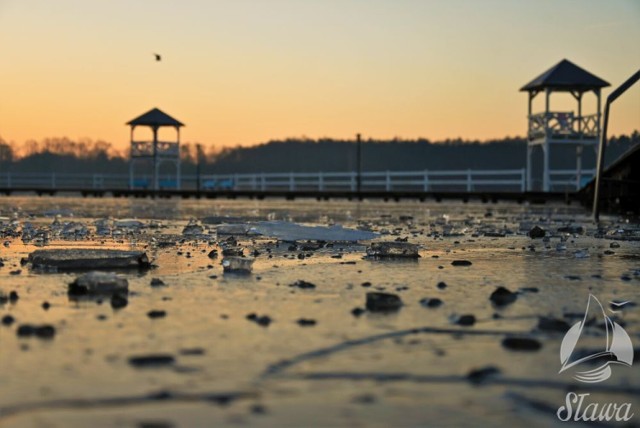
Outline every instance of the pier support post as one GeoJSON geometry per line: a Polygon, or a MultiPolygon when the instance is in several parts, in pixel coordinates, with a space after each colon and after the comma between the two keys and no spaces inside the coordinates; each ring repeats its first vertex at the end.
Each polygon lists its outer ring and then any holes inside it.
{"type": "Polygon", "coordinates": [[[543,144],[543,191],[547,193],[550,189],[550,181],[549,160],[549,150],[550,148],[548,143],[543,144]]]}

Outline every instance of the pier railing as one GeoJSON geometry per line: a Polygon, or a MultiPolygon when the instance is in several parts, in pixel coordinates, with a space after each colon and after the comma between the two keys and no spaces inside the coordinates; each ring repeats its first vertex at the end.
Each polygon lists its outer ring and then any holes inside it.
{"type": "MultiPolygon", "coordinates": [[[[397,191],[449,191],[464,192],[491,191],[524,192],[526,188],[526,169],[494,170],[466,170],[383,171],[362,173],[360,187],[362,191],[392,192],[397,191]]],[[[180,188],[187,190],[194,190],[198,188],[203,191],[229,190],[240,191],[350,191],[355,192],[358,188],[358,176],[356,172],[319,172],[289,173],[224,174],[213,174],[201,175],[199,179],[194,175],[182,175],[180,188]]],[[[88,190],[122,190],[134,188],[139,189],[150,189],[152,185],[152,176],[137,176],[131,183],[128,174],[54,173],[36,173],[0,172],[0,189],[49,189],[58,191],[83,189],[88,190]]],[[[571,191],[580,189],[594,174],[594,170],[583,170],[580,174],[573,170],[556,170],[551,172],[552,180],[552,191],[571,191]]],[[[161,189],[171,189],[176,188],[175,178],[160,176],[159,181],[161,189]]]]}
{"type": "MultiPolygon", "coordinates": [[[[524,184],[525,174],[523,169],[493,171],[489,170],[421,171],[398,171],[364,172],[361,177],[361,191],[430,191],[437,190],[474,191],[490,189],[503,189],[507,191],[524,191],[524,184]]],[[[310,190],[325,191],[329,190],[342,191],[356,191],[358,187],[358,176],[356,172],[318,172],[316,173],[279,173],[210,175],[202,177],[201,188],[227,188],[232,185],[235,190],[287,190],[291,191],[310,190]]]]}

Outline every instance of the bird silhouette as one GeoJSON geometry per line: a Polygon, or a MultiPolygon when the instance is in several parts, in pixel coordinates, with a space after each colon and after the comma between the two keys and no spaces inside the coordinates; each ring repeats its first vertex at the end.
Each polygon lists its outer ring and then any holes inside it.
{"type": "Polygon", "coordinates": [[[154,53],[155,59],[157,61],[161,61],[162,58],[160,57],[162,56],[156,53],[154,53]]]}

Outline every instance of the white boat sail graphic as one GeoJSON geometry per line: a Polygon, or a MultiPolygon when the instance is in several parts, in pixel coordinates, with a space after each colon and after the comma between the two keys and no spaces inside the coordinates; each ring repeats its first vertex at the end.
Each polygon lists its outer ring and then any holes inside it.
{"type": "Polygon", "coordinates": [[[597,298],[590,293],[587,306],[583,320],[573,325],[566,334],[561,344],[560,357],[562,365],[559,373],[586,362],[599,365],[594,369],[583,371],[578,371],[573,375],[576,380],[587,383],[595,383],[604,381],[611,376],[611,364],[618,364],[631,366],[633,362],[634,352],[630,338],[622,327],[607,316],[601,304],[597,298]],[[604,318],[606,330],[606,340],[601,349],[586,356],[578,356],[573,355],[587,321],[591,309],[599,319],[600,315],[604,318]]]}

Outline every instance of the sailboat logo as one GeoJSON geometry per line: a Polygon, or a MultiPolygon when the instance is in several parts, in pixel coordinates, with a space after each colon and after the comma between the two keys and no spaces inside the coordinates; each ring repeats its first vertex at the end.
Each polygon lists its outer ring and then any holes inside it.
{"type": "Polygon", "coordinates": [[[622,327],[607,316],[603,307],[597,298],[590,293],[584,318],[571,327],[563,339],[560,350],[560,358],[562,365],[560,373],[577,366],[588,364],[597,368],[575,372],[574,379],[587,383],[597,383],[608,379],[611,375],[611,365],[616,364],[631,366],[633,362],[634,352],[630,337],[622,327]],[[590,310],[597,320],[603,316],[606,332],[606,340],[601,349],[594,350],[586,355],[576,349],[588,320],[593,320],[589,316],[590,310]]]}

